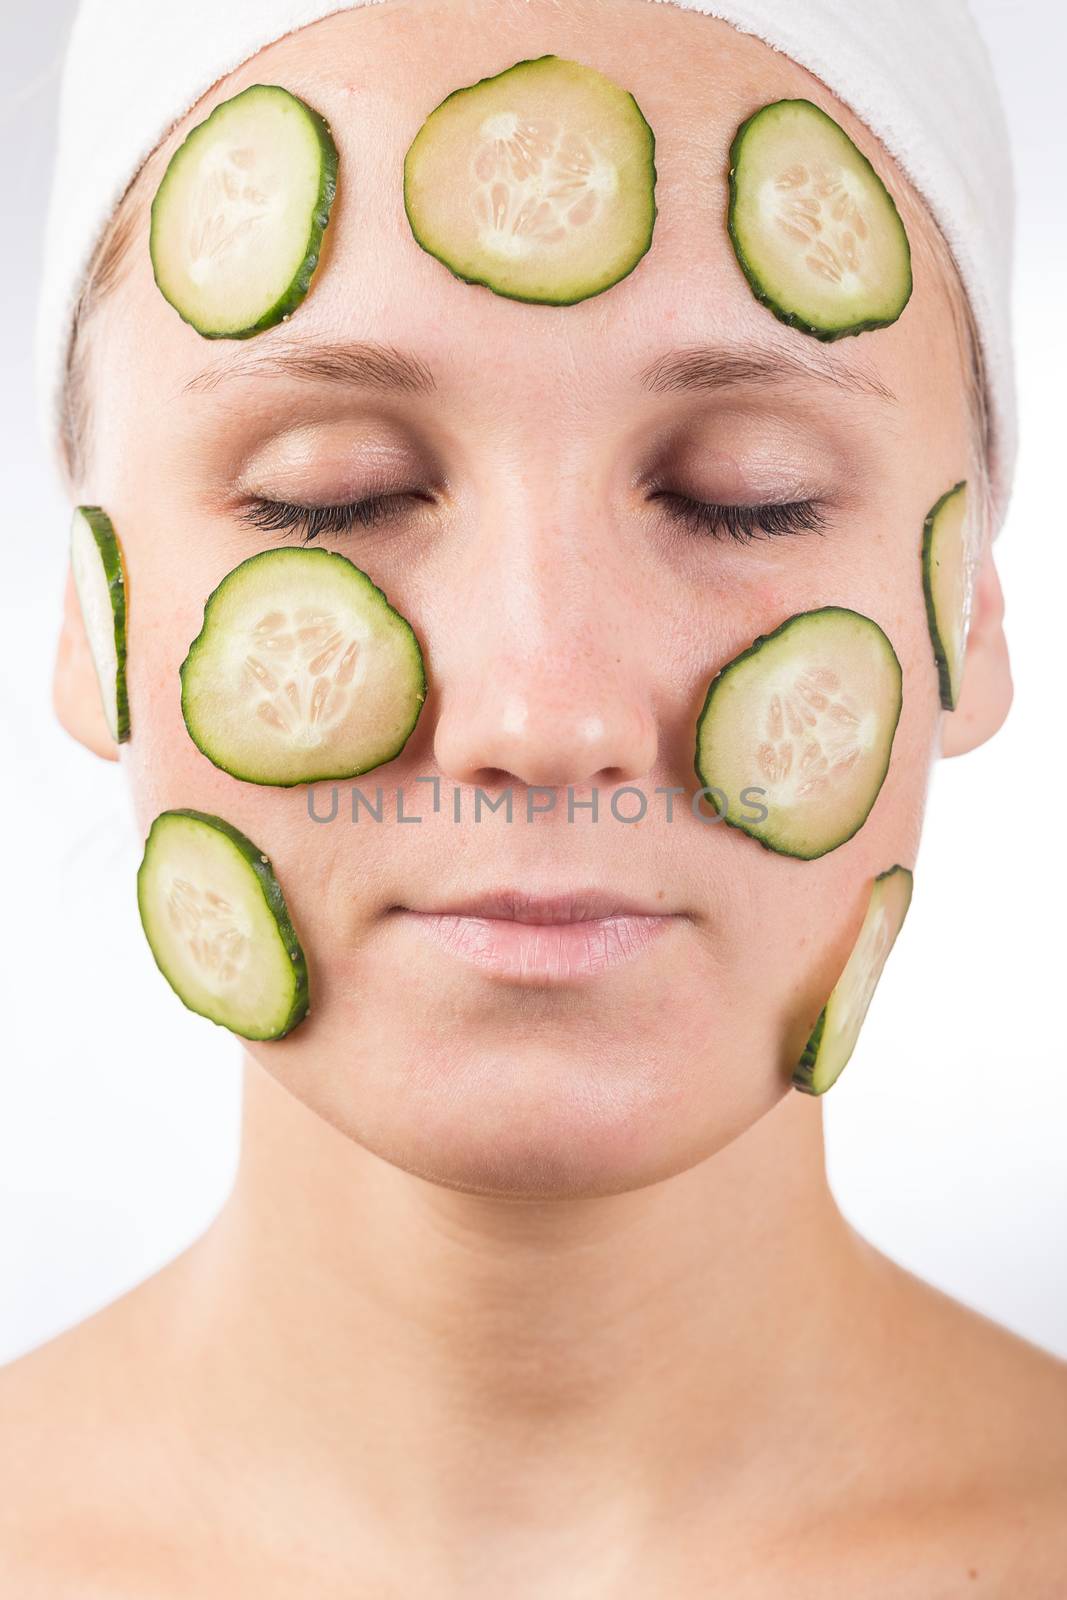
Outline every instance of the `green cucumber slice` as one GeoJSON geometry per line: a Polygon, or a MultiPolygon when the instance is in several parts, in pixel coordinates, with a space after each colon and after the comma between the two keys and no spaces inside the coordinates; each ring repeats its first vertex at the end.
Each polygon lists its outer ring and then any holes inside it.
{"type": "Polygon", "coordinates": [[[203,626],[180,669],[182,712],[191,738],[215,766],[246,782],[283,786],[356,776],[393,759],[404,746],[418,719],[427,692],[423,656],[413,629],[366,574],[341,553],[322,549],[273,548],[245,559],[222,580],[206,601],[203,626]]]}
{"type": "Polygon", "coordinates": [[[599,72],[575,61],[549,54],[520,61],[497,74],[452,92],[426,118],[404,157],[404,205],[416,242],[460,279],[516,300],[559,305],[572,304],[599,294],[629,274],[650,247],[656,215],[654,137],[633,96],[599,72]]]}
{"type": "Polygon", "coordinates": [[[183,808],[162,812],[151,825],[136,883],[141,922],[157,965],[187,1008],[246,1038],[260,1040],[282,1037],[296,1026],[308,1012],[308,978],[305,958],[268,857],[240,831],[217,816],[183,808]]]}
{"type": "Polygon", "coordinates": [[[151,205],[150,253],[156,285],[181,317],[206,338],[246,338],[285,319],[305,299],[316,265],[336,189],[338,154],[326,121],[302,100],[278,85],[255,84],[217,106],[187,137],[171,159],[151,205]]]}
{"type": "Polygon", "coordinates": [[[109,516],[98,506],[78,506],[73,513],[70,536],[70,555],[73,579],[99,684],[107,724],[113,739],[120,744],[131,737],[126,678],[127,587],[122,550],[109,516]]]}
{"type": "Polygon", "coordinates": [[[924,519],[921,553],[922,580],[928,625],[938,675],[940,703],[945,710],[954,710],[958,700],[969,620],[966,541],[967,515],[966,479],[941,496],[924,519]]]}
{"type": "Polygon", "coordinates": [[[826,342],[889,325],[899,318],[913,292],[909,241],[894,201],[872,165],[833,118],[806,98],[777,100],[759,109],[739,125],[730,149],[728,231],[739,263],[757,299],[785,323],[826,342]]]}
{"type": "Polygon", "coordinates": [[[880,976],[907,912],[912,897],[913,875],[909,869],[896,864],[875,878],[864,920],[852,952],[817,1021],[793,1075],[793,1085],[805,1092],[819,1096],[832,1086],[850,1058],[880,976]]]}
{"type": "Polygon", "coordinates": [[[711,802],[724,820],[776,852],[805,859],[819,857],[850,839],[865,822],[884,780],[902,704],[902,669],[891,643],[878,624],[852,609],[830,606],[792,616],[725,665],[709,685],[697,726],[695,767],[701,784],[715,791],[711,802]],[[756,787],[767,817],[753,820],[743,796],[756,787]]]}

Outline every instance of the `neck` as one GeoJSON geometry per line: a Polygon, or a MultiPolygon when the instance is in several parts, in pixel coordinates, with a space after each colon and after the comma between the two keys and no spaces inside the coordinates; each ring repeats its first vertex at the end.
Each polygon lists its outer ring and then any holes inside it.
{"type": "Polygon", "coordinates": [[[445,1189],[376,1158],[311,1112],[247,1058],[242,1147],[235,1189],[213,1225],[186,1257],[169,1333],[192,1391],[182,1404],[211,1447],[241,1453],[232,1471],[280,1474],[278,1492],[291,1496],[295,1464],[320,1509],[341,1503],[350,1529],[355,1506],[403,1538],[465,1528],[480,1539],[517,1518],[529,1532],[580,1522],[636,1527],[677,1504],[681,1486],[699,1483],[725,1501],[790,1494],[799,1468],[798,1440],[844,1416],[851,1396],[841,1357],[857,1339],[857,1318],[872,1317],[871,1252],[840,1216],[825,1180],[820,1104],[793,1092],[742,1137],[690,1170],[635,1192],[581,1200],[518,1201],[445,1189]]]}

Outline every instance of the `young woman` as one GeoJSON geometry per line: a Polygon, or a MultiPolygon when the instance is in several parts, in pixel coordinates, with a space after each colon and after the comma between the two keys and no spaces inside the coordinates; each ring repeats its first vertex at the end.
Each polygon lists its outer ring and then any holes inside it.
{"type": "MultiPolygon", "coordinates": [[[[115,214],[80,312],[69,387],[69,499],[105,508],[122,540],[131,598],[127,666],[132,735],[120,750],[142,832],[168,807],[221,816],[268,852],[312,970],[312,1012],[285,1037],[246,1044],[244,1135],[237,1184],[211,1228],[163,1271],[0,1375],[0,1589],[15,1597],[430,1597],[1005,1597],[1047,1600],[1067,1592],[1067,1375],[1061,1363],[928,1287],[865,1243],[840,1215],[825,1181],[819,1098],[793,1091],[789,1073],[858,936],[872,877],[916,857],[929,767],[994,735],[1012,697],[989,522],[972,316],[946,245],[920,197],[868,128],[807,69],[726,21],[640,0],[388,1],[327,16],[270,44],[220,79],[153,152],[115,214]],[[426,112],[458,86],[547,51],[591,65],[631,92],[656,132],[656,248],[614,289],[568,306],[530,305],[463,284],[413,241],[396,175],[426,112]],[[418,631],[429,669],[427,701],[403,752],[360,784],[402,798],[374,823],[312,820],[307,789],[242,782],[203,757],[184,726],[177,676],[213,588],[246,556],[311,535],[367,572],[418,631]],[[807,861],[768,849],[692,809],[694,728],[710,678],[782,619],[829,604],[877,619],[901,660],[904,702],[879,800],[849,842],[807,861]],[[328,119],[342,174],[311,293],[289,321],[241,343],[201,339],[159,293],[148,252],[149,207],[172,155],[212,108],[255,83],[284,85],[328,119]],[[828,345],[776,319],[750,290],[724,227],[726,154],[739,123],[759,105],[806,97],[830,114],[889,184],[911,244],[915,287],[904,317],[828,345]],[[941,708],[915,541],[938,495],[967,479],[983,520],[962,692],[954,712],[941,708]],[[515,819],[467,810],[474,787],[514,793],[515,819]],[[608,807],[622,785],[649,797],[645,820],[621,826],[608,807]],[[806,506],[791,530],[765,509],[806,506]],[[375,516],[320,510],[377,500],[375,516]]],[[[76,739],[115,758],[72,583],[55,676],[57,713],[76,739]]]]}

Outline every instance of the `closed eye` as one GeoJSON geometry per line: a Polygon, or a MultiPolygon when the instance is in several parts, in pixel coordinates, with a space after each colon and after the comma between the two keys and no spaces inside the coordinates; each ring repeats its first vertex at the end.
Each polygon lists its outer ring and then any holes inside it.
{"type": "MultiPolygon", "coordinates": [[[[664,502],[667,516],[697,534],[747,543],[759,538],[824,531],[827,520],[817,500],[746,505],[709,503],[666,491],[658,491],[648,498],[664,502]]],[[[357,525],[366,528],[395,519],[411,509],[413,501],[425,501],[425,497],[411,492],[367,497],[358,501],[325,506],[305,505],[261,498],[252,500],[238,515],[256,528],[272,531],[303,529],[303,543],[309,543],[324,535],[350,533],[357,525]]]]}
{"type": "Polygon", "coordinates": [[[357,525],[369,527],[401,515],[410,508],[411,501],[422,498],[413,494],[388,494],[369,497],[356,502],[322,506],[303,505],[261,498],[253,499],[239,514],[241,519],[259,528],[274,531],[304,528],[303,543],[309,543],[325,534],[348,533],[357,525]]]}
{"type": "Polygon", "coordinates": [[[667,515],[698,534],[748,543],[756,538],[825,531],[826,519],[819,502],[813,500],[745,505],[708,503],[665,491],[658,491],[649,498],[663,500],[667,507],[667,515]]]}

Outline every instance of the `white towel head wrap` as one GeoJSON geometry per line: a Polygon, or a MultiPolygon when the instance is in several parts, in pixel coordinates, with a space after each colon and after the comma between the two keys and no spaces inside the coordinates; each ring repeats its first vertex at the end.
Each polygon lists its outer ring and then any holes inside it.
{"type": "MultiPolygon", "coordinates": [[[[1017,451],[1017,420],[1011,325],[1011,283],[1015,201],[1008,131],[989,56],[964,0],[661,0],[725,20],[783,52],[814,74],[873,131],[927,203],[955,255],[982,343],[992,425],[991,478],[997,528],[1007,508],[1017,451]]],[[[185,0],[175,7],[146,0],[83,0],[72,24],[61,82],[57,152],[46,230],[35,344],[36,399],[40,426],[51,449],[58,439],[60,396],[75,303],[98,238],[136,171],[160,141],[210,87],[265,45],[324,16],[377,0],[185,0]]]]}

